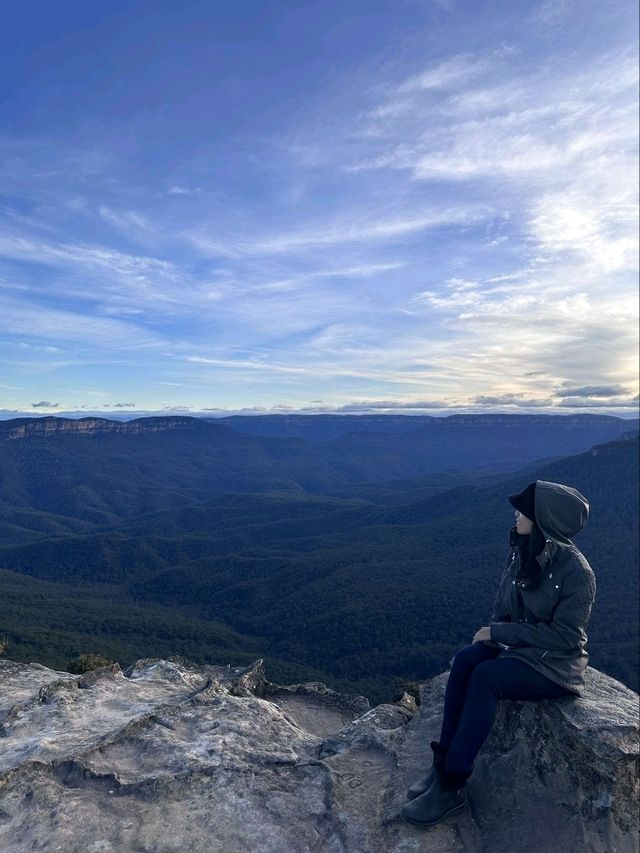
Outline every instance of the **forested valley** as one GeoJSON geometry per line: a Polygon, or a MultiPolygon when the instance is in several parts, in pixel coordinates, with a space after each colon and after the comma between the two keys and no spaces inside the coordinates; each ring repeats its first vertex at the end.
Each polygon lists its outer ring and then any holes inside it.
{"type": "Polygon", "coordinates": [[[126,666],[137,658],[179,655],[200,663],[245,665],[262,656],[272,681],[320,680],[345,692],[359,692],[375,702],[386,701],[403,686],[446,670],[453,655],[490,617],[496,586],[506,558],[513,511],[506,497],[536,479],[568,483],[590,499],[590,520],[575,540],[597,574],[598,592],[588,631],[590,663],[638,691],[638,422],[592,416],[575,419],[573,431],[563,418],[504,416],[434,425],[415,418],[350,423],[334,417],[323,426],[318,415],[305,422],[245,419],[241,426],[188,418],[147,418],[110,427],[111,421],[67,427],[60,418],[43,418],[38,429],[11,420],[0,423],[0,590],[0,634],[6,638],[6,657],[66,669],[79,655],[93,653],[126,666]]]}

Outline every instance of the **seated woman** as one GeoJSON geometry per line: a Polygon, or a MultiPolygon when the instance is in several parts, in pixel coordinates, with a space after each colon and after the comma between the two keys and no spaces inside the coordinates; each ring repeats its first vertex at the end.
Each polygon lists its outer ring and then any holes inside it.
{"type": "Polygon", "coordinates": [[[583,528],[589,513],[588,500],[575,488],[539,479],[508,499],[516,511],[516,523],[510,532],[510,553],[499,585],[489,626],[479,628],[470,644],[463,647],[454,657],[445,692],[444,715],[439,741],[432,741],[433,765],[428,774],[409,787],[409,802],[399,810],[404,819],[418,826],[432,826],[467,805],[466,782],[472,772],[475,758],[493,725],[499,700],[508,699],[531,701],[581,696],[585,683],[584,674],[588,659],[586,630],[596,593],[595,575],[589,564],[570,538],[583,528]]]}

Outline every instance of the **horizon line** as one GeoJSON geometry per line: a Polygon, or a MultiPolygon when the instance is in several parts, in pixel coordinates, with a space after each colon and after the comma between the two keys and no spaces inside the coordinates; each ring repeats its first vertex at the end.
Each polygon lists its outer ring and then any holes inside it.
{"type": "Polygon", "coordinates": [[[498,416],[517,417],[612,417],[622,420],[640,420],[640,412],[630,413],[615,413],[589,410],[585,411],[546,412],[526,411],[518,412],[478,409],[471,411],[462,411],[450,410],[440,414],[420,412],[346,412],[334,411],[314,412],[293,410],[288,412],[247,412],[235,411],[219,414],[202,411],[187,412],[179,411],[148,411],[140,413],[134,412],[67,412],[40,414],[16,411],[6,414],[0,411],[0,421],[55,418],[69,420],[80,420],[84,418],[100,419],[112,422],[118,422],[163,417],[182,417],[197,420],[221,420],[232,417],[256,418],[261,417],[337,417],[418,418],[443,419],[450,417],[498,416]]]}

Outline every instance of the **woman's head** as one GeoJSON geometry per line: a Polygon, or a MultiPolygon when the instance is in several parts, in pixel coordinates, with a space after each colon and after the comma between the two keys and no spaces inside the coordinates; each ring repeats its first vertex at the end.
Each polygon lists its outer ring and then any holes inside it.
{"type": "Polygon", "coordinates": [[[515,510],[516,524],[516,532],[522,535],[526,535],[531,533],[536,522],[535,507],[535,494],[536,482],[534,481],[527,486],[522,492],[508,496],[509,501],[515,510]]]}
{"type": "Polygon", "coordinates": [[[516,511],[516,532],[522,534],[533,533],[537,535],[537,530],[549,541],[553,540],[564,545],[572,543],[570,538],[582,529],[589,517],[589,501],[576,488],[562,484],[540,480],[536,480],[528,485],[522,492],[509,496],[509,501],[516,511]]]}

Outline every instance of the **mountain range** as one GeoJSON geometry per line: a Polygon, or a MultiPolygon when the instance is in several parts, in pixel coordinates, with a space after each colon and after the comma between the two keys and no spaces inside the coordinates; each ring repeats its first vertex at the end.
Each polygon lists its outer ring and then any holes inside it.
{"type": "Polygon", "coordinates": [[[0,584],[0,631],[7,635],[14,660],[34,660],[61,668],[80,651],[98,651],[124,665],[146,654],[181,654],[200,663],[247,662],[260,653],[273,680],[312,678],[383,701],[399,683],[428,677],[444,669],[452,655],[488,620],[506,552],[513,511],[506,498],[535,478],[563,482],[578,488],[591,501],[591,518],[576,542],[595,570],[599,589],[588,632],[593,665],[638,690],[638,422],[604,416],[454,416],[447,418],[318,415],[206,420],[188,417],[142,418],[123,423],[101,419],[26,418],[0,422],[0,584]]]}

